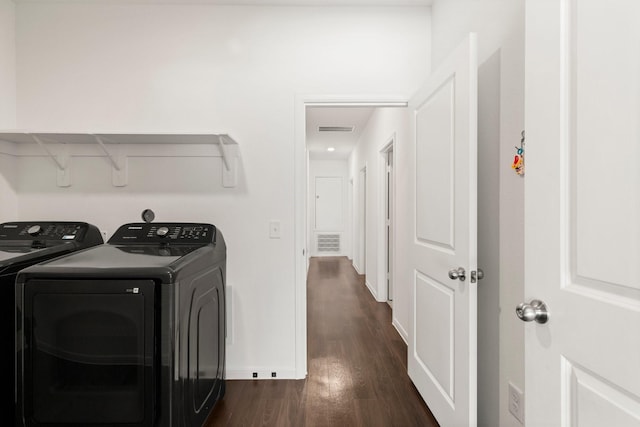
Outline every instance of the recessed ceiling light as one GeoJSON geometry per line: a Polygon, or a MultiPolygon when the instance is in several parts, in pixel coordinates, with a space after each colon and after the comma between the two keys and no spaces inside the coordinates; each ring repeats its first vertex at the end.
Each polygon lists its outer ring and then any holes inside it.
{"type": "Polygon", "coordinates": [[[327,151],[331,152],[335,151],[335,148],[333,147],[329,147],[328,146],[327,151]]]}

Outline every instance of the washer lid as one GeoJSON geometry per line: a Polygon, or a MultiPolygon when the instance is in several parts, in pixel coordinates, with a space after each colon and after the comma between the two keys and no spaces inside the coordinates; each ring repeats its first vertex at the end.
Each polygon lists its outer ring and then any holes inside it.
{"type": "Polygon", "coordinates": [[[4,264],[4,261],[14,260],[17,258],[27,256],[36,252],[41,252],[45,248],[33,248],[30,246],[0,246],[0,264],[4,264]]]}
{"type": "Polygon", "coordinates": [[[77,252],[64,257],[55,259],[44,264],[48,270],[55,269],[121,269],[167,267],[184,255],[174,252],[169,252],[170,248],[162,248],[155,246],[124,246],[105,244],[82,251],[77,252]]]}

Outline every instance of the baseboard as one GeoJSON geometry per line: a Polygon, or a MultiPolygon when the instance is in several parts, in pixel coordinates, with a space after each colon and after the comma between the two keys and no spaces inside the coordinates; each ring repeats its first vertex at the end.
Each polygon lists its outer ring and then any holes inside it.
{"type": "Polygon", "coordinates": [[[394,316],[392,323],[394,327],[398,332],[400,336],[407,345],[408,345],[408,334],[407,332],[397,320],[394,316]]]}
{"type": "Polygon", "coordinates": [[[323,257],[346,257],[346,254],[345,254],[341,252],[335,252],[331,253],[323,252],[321,253],[318,252],[311,254],[310,257],[318,257],[316,258],[323,257]]]}
{"type": "Polygon", "coordinates": [[[361,270],[358,265],[354,262],[352,262],[352,265],[354,269],[358,275],[363,275],[363,271],[362,273],[361,270]]]}
{"type": "Polygon", "coordinates": [[[365,279],[365,284],[376,301],[381,302],[378,300],[377,293],[373,287],[371,285],[368,280],[365,279]]]}

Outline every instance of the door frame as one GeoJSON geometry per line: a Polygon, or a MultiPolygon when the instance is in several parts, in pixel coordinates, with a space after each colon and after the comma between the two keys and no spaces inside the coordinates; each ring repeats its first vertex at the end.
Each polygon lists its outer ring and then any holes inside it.
{"type": "MultiPolygon", "coordinates": [[[[367,222],[367,163],[365,162],[363,166],[358,169],[357,189],[356,193],[357,197],[355,205],[356,209],[355,221],[357,224],[357,229],[353,223],[352,225],[356,232],[356,242],[357,250],[354,254],[354,260],[353,264],[357,272],[361,275],[366,276],[366,258],[367,254],[366,245],[367,240],[366,236],[367,222]],[[357,253],[357,258],[355,255],[357,253]]],[[[365,276],[365,284],[369,286],[367,282],[365,276]]]]}
{"type": "Polygon", "coordinates": [[[393,237],[395,234],[394,222],[395,214],[395,153],[396,135],[395,131],[380,150],[379,163],[380,177],[378,188],[381,193],[379,211],[381,215],[379,234],[380,238],[379,241],[378,264],[379,268],[378,291],[379,299],[384,302],[391,303],[389,288],[393,289],[393,273],[395,246],[393,237]],[[391,172],[387,172],[388,157],[390,152],[392,153],[391,168],[391,172]],[[388,232],[386,223],[387,215],[387,208],[389,211],[389,218],[390,222],[388,232]],[[391,182],[387,182],[390,177],[391,182]]]}
{"type": "Polygon", "coordinates": [[[363,94],[345,95],[309,94],[297,94],[295,98],[294,115],[294,241],[295,297],[295,377],[300,380],[307,377],[307,314],[306,279],[308,268],[308,249],[310,244],[307,230],[308,166],[308,156],[306,146],[306,107],[312,106],[369,107],[408,107],[408,99],[402,95],[382,97],[378,95],[363,94]]]}

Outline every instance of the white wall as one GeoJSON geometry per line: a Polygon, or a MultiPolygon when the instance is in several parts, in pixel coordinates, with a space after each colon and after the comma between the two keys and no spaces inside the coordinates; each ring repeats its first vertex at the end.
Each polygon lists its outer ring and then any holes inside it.
{"type": "Polygon", "coordinates": [[[507,383],[511,380],[519,389],[524,389],[523,325],[513,315],[515,305],[522,300],[524,247],[523,243],[524,185],[522,177],[516,176],[510,166],[524,123],[524,0],[435,0],[432,11],[432,53],[433,69],[471,31],[478,33],[479,49],[480,81],[479,96],[480,109],[479,120],[479,147],[485,146],[490,150],[479,154],[479,160],[491,163],[479,165],[479,181],[483,187],[479,189],[479,254],[480,268],[486,268],[486,278],[478,284],[479,302],[491,304],[485,312],[480,306],[478,335],[479,349],[478,405],[480,426],[514,427],[521,424],[507,411],[507,383]],[[483,111],[483,104],[490,109],[499,108],[499,122],[495,121],[487,111],[483,111]],[[486,231],[496,227],[495,218],[499,218],[499,239],[486,231]],[[496,164],[495,141],[499,134],[499,162],[496,164]],[[495,301],[499,301],[499,319],[495,318],[495,301]],[[497,177],[492,167],[500,169],[497,177]],[[495,87],[496,78],[499,82],[499,88],[495,87]],[[499,334],[496,328],[496,320],[499,325],[499,334]],[[496,270],[496,257],[499,261],[496,270]],[[481,262],[487,262],[487,268],[481,262]]]}
{"type": "MultiPolygon", "coordinates": [[[[15,158],[11,155],[5,154],[0,154],[0,223],[17,220],[18,219],[18,203],[16,193],[16,180],[17,174],[15,158]]],[[[2,148],[0,148],[0,152],[3,152],[2,148]]],[[[7,151],[11,150],[3,150],[7,151]]]]}
{"type": "Polygon", "coordinates": [[[249,378],[255,370],[263,378],[276,370],[279,378],[294,377],[301,367],[295,365],[296,293],[294,258],[294,104],[299,93],[409,95],[422,81],[428,68],[429,8],[241,7],[173,4],[43,3],[21,3],[17,5],[17,126],[37,130],[140,132],[218,132],[230,134],[239,143],[240,163],[238,186],[230,189],[220,187],[220,159],[184,159],[134,158],[129,161],[130,186],[119,188],[110,186],[110,168],[105,158],[73,158],[73,187],[57,188],[49,158],[20,158],[18,194],[20,216],[81,217],[112,233],[120,223],[137,220],[143,208],[153,208],[159,220],[190,220],[211,222],[219,227],[228,244],[228,284],[232,289],[227,369],[229,378],[249,378]],[[280,219],[282,239],[268,239],[268,221],[280,219]]]}
{"type": "MultiPolygon", "coordinates": [[[[382,150],[393,140],[396,166],[395,207],[394,223],[396,240],[410,234],[411,221],[406,219],[413,217],[404,202],[410,198],[405,192],[406,185],[402,185],[406,179],[402,162],[410,160],[411,156],[405,148],[409,141],[409,116],[406,108],[396,107],[380,107],[375,110],[365,128],[360,139],[349,160],[350,176],[354,178],[354,189],[358,188],[359,171],[366,163],[367,167],[367,213],[366,284],[377,301],[387,301],[387,291],[385,279],[384,248],[385,237],[384,226],[385,164],[382,150]]],[[[411,290],[409,274],[403,268],[398,268],[393,271],[394,294],[393,311],[393,323],[406,342],[407,338],[411,290]]],[[[395,260],[404,259],[403,246],[393,243],[395,260]]]]}
{"type": "MultiPolygon", "coordinates": [[[[11,129],[16,127],[16,75],[15,22],[15,3],[10,0],[0,0],[0,129],[11,129]]],[[[17,216],[17,205],[15,189],[15,181],[16,175],[14,158],[10,155],[0,154],[0,222],[15,220],[17,216]]],[[[0,147],[0,153],[11,153],[11,147],[0,147]]]]}
{"type": "Polygon", "coordinates": [[[308,211],[308,232],[310,239],[310,245],[308,249],[310,256],[347,256],[351,259],[351,212],[349,200],[349,189],[350,185],[348,173],[347,160],[315,160],[311,159],[309,163],[308,176],[309,174],[308,211]],[[315,182],[318,177],[322,178],[329,177],[338,177],[342,179],[342,216],[343,222],[341,228],[333,230],[321,230],[317,231],[315,227],[314,209],[315,203],[315,182]],[[322,234],[335,232],[341,234],[340,252],[318,252],[316,235],[320,232],[322,234]]]}
{"type": "Polygon", "coordinates": [[[15,5],[13,1],[9,0],[0,0],[0,128],[14,128],[16,116],[16,58],[15,35],[15,5]]]}

